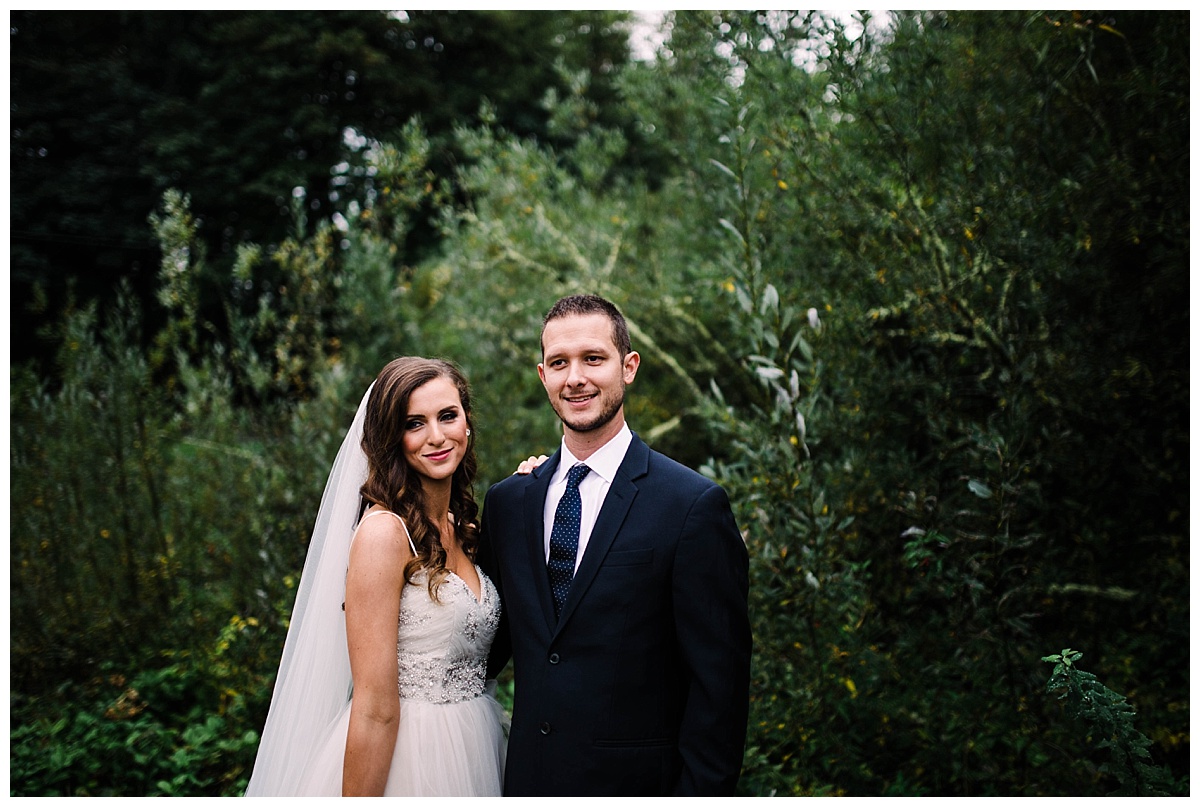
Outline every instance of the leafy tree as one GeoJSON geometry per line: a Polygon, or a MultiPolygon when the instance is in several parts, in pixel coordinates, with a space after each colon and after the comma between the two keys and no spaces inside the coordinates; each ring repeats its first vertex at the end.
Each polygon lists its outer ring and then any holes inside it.
{"type": "MultiPolygon", "coordinates": [[[[877,735],[873,762],[847,766],[842,748],[827,773],[851,792],[895,786],[926,792],[1027,792],[1044,762],[1027,709],[1034,633],[1067,630],[1100,643],[1127,592],[1148,608],[1125,622],[1144,625],[1160,596],[1177,603],[1185,577],[1177,527],[1186,472],[1181,464],[1182,354],[1169,348],[1151,358],[1134,347],[1145,339],[1164,345],[1180,344],[1178,306],[1150,324],[1139,310],[1124,327],[1101,333],[1093,313],[1117,301],[1128,237],[1106,228],[1111,247],[1098,249],[1092,216],[1127,210],[1129,161],[1140,159],[1173,213],[1187,208],[1178,184],[1152,167],[1162,156],[1179,154],[1184,128],[1178,103],[1187,80],[1162,60],[1187,48],[1163,15],[1127,15],[1110,22],[1016,14],[914,14],[898,16],[885,32],[852,39],[838,22],[750,14],[726,17],[724,45],[744,70],[736,126],[728,129],[729,221],[735,226],[747,291],[759,273],[800,311],[806,300],[829,300],[822,317],[825,366],[838,368],[813,389],[834,404],[812,428],[821,438],[814,452],[830,512],[858,513],[839,554],[869,564],[871,605],[863,639],[884,657],[861,650],[861,660],[879,676],[856,692],[889,704],[876,728],[859,722],[838,736],[877,735]],[[1094,394],[1134,397],[1142,414],[1119,428],[1119,441],[1148,439],[1130,453],[1170,457],[1171,471],[1110,467],[1114,441],[1087,427],[1091,421],[1113,430],[1115,411],[1094,394]],[[804,95],[805,80],[790,80],[795,53],[777,45],[795,28],[831,44],[819,74],[828,91],[804,95]],[[1141,544],[1150,564],[1168,571],[1152,595],[1112,542],[1118,521],[1137,534],[1162,534],[1141,544]],[[1124,581],[1116,590],[1093,584],[1067,591],[1055,586],[1055,568],[1071,568],[1088,581],[1124,581]],[[1118,381],[1145,361],[1172,363],[1150,386],[1118,381]],[[943,766],[932,759],[946,743],[968,749],[970,762],[943,766]],[[1153,478],[1163,483],[1131,503],[1127,491],[1153,478]],[[903,673],[918,659],[930,658],[918,677],[903,673]],[[1106,89],[1105,83],[1137,85],[1138,93],[1106,89]],[[1132,147],[1152,138],[1159,156],[1132,147]],[[1141,82],[1143,71],[1159,77],[1153,89],[1141,82]],[[1095,172],[1098,161],[1120,169],[1095,172]],[[981,683],[980,664],[994,675],[981,683]]],[[[1156,211],[1132,228],[1155,242],[1140,259],[1148,304],[1162,288],[1182,288],[1181,219],[1171,226],[1156,211]]],[[[755,334],[780,321],[765,297],[748,293],[742,302],[755,334]]],[[[794,530],[811,550],[817,533],[797,515],[794,530]]],[[[767,625],[784,618],[773,609],[792,598],[771,596],[767,625]]],[[[799,718],[792,736],[806,738],[811,721],[799,718]]],[[[760,471],[767,447],[748,446],[760,471]]],[[[778,418],[774,435],[785,436],[788,419],[778,418]]],[[[786,767],[795,749],[773,759],[786,767]]]]}
{"type": "MultiPolygon", "coordinates": [[[[298,196],[314,221],[362,208],[377,191],[361,160],[367,142],[394,138],[405,123],[420,115],[439,142],[432,163],[444,175],[455,160],[448,143],[454,126],[473,119],[485,98],[499,118],[523,134],[547,137],[547,115],[540,102],[549,88],[567,89],[564,75],[589,75],[600,116],[613,116],[610,74],[628,58],[624,12],[438,12],[388,13],[365,11],[77,12],[17,11],[12,20],[13,273],[19,330],[27,332],[62,302],[67,278],[76,278],[75,293],[84,299],[107,298],[118,279],[127,278],[146,302],[154,285],[155,243],[144,219],[166,189],[178,188],[190,196],[213,276],[202,290],[201,305],[219,311],[239,242],[280,243],[294,226],[293,201],[298,196]]],[[[416,254],[430,247],[432,232],[423,226],[409,231],[407,247],[416,254]]],[[[18,343],[18,359],[28,357],[36,341],[18,343]]]]}

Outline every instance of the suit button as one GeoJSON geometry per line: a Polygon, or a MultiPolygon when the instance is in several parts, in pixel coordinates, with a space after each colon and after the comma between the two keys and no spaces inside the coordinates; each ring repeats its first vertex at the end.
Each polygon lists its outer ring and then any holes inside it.
{"type": "Polygon", "coordinates": [[[559,654],[555,653],[551,653],[549,657],[549,662],[552,664],[558,664],[560,660],[559,654]]]}
{"type": "Polygon", "coordinates": [[[540,726],[540,730],[543,735],[547,735],[551,733],[551,725],[547,722],[543,722],[540,726]]]}

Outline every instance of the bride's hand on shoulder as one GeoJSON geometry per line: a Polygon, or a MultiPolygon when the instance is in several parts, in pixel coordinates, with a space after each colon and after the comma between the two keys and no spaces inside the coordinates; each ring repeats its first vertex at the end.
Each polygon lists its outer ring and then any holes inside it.
{"type": "Polygon", "coordinates": [[[526,475],[530,473],[549,457],[544,454],[537,456],[531,456],[519,464],[515,473],[521,475],[526,475]]]}

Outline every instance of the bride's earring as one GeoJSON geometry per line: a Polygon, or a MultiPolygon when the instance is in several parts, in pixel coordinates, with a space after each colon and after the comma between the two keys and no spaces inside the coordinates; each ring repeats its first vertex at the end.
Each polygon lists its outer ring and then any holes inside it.
{"type": "Polygon", "coordinates": [[[472,434],[471,429],[468,428],[466,431],[466,436],[470,438],[471,432],[472,434]]]}

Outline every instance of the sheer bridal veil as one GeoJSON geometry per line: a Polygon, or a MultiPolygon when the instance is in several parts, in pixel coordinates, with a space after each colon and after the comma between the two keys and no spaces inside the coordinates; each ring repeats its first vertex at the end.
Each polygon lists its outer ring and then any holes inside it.
{"type": "Polygon", "coordinates": [[[304,795],[294,792],[312,752],[349,700],[352,687],[343,605],[350,544],[358,517],[361,485],[366,481],[367,461],[361,443],[365,411],[372,390],[368,387],[333,464],[323,494],[300,581],[269,711],[246,796],[304,795]]]}

